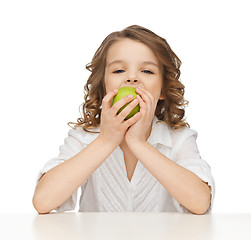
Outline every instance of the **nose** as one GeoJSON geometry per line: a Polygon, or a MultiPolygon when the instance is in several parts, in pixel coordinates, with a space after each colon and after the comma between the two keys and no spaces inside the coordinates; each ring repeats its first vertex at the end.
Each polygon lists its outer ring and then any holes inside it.
{"type": "Polygon", "coordinates": [[[128,83],[133,84],[140,82],[136,79],[132,80],[131,79],[127,79],[126,81],[127,85],[128,83]]]}
{"type": "Polygon", "coordinates": [[[126,85],[130,85],[134,86],[139,84],[140,83],[138,74],[137,69],[128,69],[128,70],[125,75],[124,84],[126,85]]]}

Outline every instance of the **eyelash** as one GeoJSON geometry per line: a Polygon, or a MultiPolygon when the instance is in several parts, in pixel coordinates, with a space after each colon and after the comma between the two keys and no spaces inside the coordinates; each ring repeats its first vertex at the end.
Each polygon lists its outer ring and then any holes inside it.
{"type": "Polygon", "coordinates": [[[142,70],[145,72],[149,72],[146,74],[153,74],[153,72],[149,70],[142,70]]]}
{"type": "Polygon", "coordinates": [[[118,71],[125,71],[120,69],[113,72],[114,73],[122,73],[118,71]]]}
{"type": "MultiPolygon", "coordinates": [[[[152,74],[154,73],[149,70],[143,70],[143,72],[147,72],[147,74],[152,74]]],[[[125,71],[120,69],[113,72],[114,73],[118,74],[122,72],[119,71],[125,71]]]]}

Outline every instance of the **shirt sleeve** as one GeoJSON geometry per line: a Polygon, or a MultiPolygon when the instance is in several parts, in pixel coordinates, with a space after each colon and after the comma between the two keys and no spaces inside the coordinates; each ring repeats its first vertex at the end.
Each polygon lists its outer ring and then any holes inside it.
{"type": "MultiPolygon", "coordinates": [[[[174,159],[176,163],[192,172],[198,176],[201,180],[209,185],[211,190],[211,200],[210,205],[206,213],[211,212],[213,206],[213,202],[215,193],[215,184],[214,179],[211,173],[211,169],[208,163],[204,160],[200,156],[196,141],[197,137],[197,132],[191,129],[187,129],[190,130],[185,132],[184,136],[182,136],[173,150],[173,154],[172,158],[174,159]]],[[[175,205],[176,206],[178,211],[183,212],[190,212],[189,210],[184,207],[180,204],[174,199],[175,205]]]]}
{"type": "MultiPolygon", "coordinates": [[[[67,160],[71,158],[78,153],[84,148],[88,145],[84,144],[79,140],[77,130],[71,129],[68,133],[68,138],[67,136],[64,140],[64,144],[59,146],[60,153],[59,153],[58,157],[53,158],[48,161],[40,171],[38,174],[36,184],[36,186],[38,182],[42,175],[51,169],[67,160]]],[[[54,210],[57,212],[61,212],[73,210],[75,209],[77,201],[78,190],[76,190],[70,198],[57,208],[54,210]]],[[[86,184],[87,180],[82,184],[82,186],[86,184]]]]}

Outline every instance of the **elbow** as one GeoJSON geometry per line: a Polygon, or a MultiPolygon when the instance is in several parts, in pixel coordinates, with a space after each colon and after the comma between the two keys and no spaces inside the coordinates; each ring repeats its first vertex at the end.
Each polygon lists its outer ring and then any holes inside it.
{"type": "Polygon", "coordinates": [[[193,212],[194,214],[199,215],[203,215],[208,211],[209,207],[210,206],[206,207],[202,207],[198,208],[194,211],[193,212]]]}
{"type": "Polygon", "coordinates": [[[206,197],[203,201],[202,199],[198,205],[197,203],[197,206],[193,212],[194,214],[198,215],[202,215],[206,213],[207,213],[208,209],[209,210],[211,203],[211,195],[208,196],[210,197],[206,197]]]}
{"type": "Polygon", "coordinates": [[[34,193],[34,195],[32,201],[33,206],[38,213],[39,214],[46,214],[50,213],[50,209],[49,211],[48,208],[47,209],[45,204],[42,204],[44,203],[40,200],[39,199],[34,193]]]}
{"type": "Polygon", "coordinates": [[[207,213],[208,210],[210,206],[210,201],[209,203],[207,202],[197,202],[197,204],[194,204],[194,206],[186,209],[189,210],[192,214],[199,215],[205,215],[203,214],[207,213]]]}

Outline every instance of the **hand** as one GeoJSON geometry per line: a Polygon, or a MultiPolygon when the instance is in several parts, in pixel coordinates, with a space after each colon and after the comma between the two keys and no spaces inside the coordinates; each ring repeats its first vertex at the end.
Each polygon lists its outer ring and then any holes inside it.
{"type": "Polygon", "coordinates": [[[132,101],[133,98],[129,98],[127,95],[118,101],[112,106],[112,101],[113,97],[117,94],[118,90],[114,90],[107,93],[107,95],[103,98],[102,103],[101,117],[100,124],[100,132],[99,137],[105,141],[114,142],[114,144],[118,145],[124,140],[125,133],[130,126],[139,120],[140,116],[140,113],[135,114],[134,116],[125,121],[125,117],[138,105],[138,101],[132,101]],[[117,113],[121,107],[130,102],[131,100],[132,102],[126,107],[118,114],[117,113]]]}
{"type": "Polygon", "coordinates": [[[150,93],[146,90],[142,88],[138,89],[137,87],[136,89],[137,94],[138,92],[137,98],[139,102],[140,108],[141,117],[139,121],[138,121],[129,128],[125,135],[125,141],[126,141],[128,145],[133,142],[133,143],[138,142],[145,142],[149,136],[149,128],[151,127],[153,118],[154,118],[155,111],[158,100],[153,97],[151,93],[150,93]]]}

